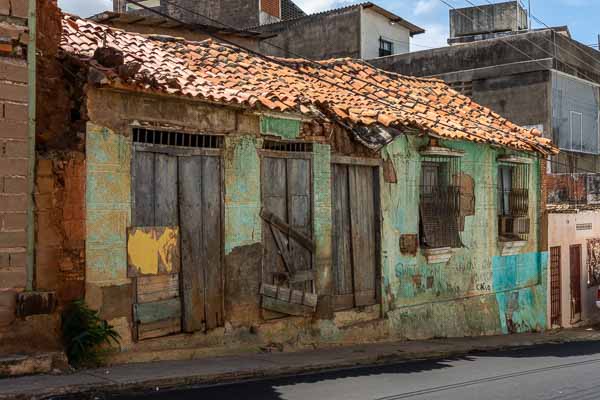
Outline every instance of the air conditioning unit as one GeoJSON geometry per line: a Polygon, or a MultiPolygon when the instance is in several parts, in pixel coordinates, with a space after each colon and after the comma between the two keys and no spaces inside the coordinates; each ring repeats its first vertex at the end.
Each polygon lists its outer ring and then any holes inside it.
{"type": "Polygon", "coordinates": [[[527,217],[521,217],[501,216],[499,222],[499,231],[501,235],[524,235],[529,234],[530,230],[530,219],[527,217]]]}

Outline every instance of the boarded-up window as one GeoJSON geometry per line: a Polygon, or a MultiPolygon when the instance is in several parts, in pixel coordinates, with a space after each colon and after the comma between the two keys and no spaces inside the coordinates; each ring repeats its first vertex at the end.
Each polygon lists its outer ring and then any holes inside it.
{"type": "Polygon", "coordinates": [[[450,247],[454,248],[463,246],[459,235],[460,205],[460,157],[425,157],[422,163],[420,189],[420,241],[422,246],[426,248],[443,248],[450,247]]]}
{"type": "Polygon", "coordinates": [[[222,234],[222,186],[221,159],[219,150],[213,149],[184,148],[136,143],[134,147],[132,187],[134,203],[132,214],[133,227],[178,227],[181,263],[175,272],[131,276],[136,280],[135,319],[139,339],[159,336],[183,330],[189,332],[214,328],[223,324],[222,234]]]}
{"type": "Polygon", "coordinates": [[[333,268],[335,287],[334,308],[338,310],[375,304],[377,300],[377,279],[379,247],[379,232],[378,169],[373,167],[352,165],[334,164],[332,168],[333,180],[332,207],[333,219],[333,268]]]}

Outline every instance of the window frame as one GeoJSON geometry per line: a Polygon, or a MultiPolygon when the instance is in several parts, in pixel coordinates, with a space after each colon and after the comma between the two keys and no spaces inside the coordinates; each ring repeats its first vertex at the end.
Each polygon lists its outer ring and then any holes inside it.
{"type": "MultiPolygon", "coordinates": [[[[464,247],[461,240],[458,221],[460,212],[460,184],[456,181],[461,174],[460,157],[444,156],[428,156],[423,157],[421,161],[421,168],[419,180],[419,246],[427,250],[464,247]],[[433,169],[436,164],[437,173],[435,178],[427,180],[425,171],[433,169]],[[437,229],[432,235],[431,228],[425,225],[436,224],[444,229],[437,229]]],[[[430,177],[435,175],[430,173],[430,177]]]]}
{"type": "Polygon", "coordinates": [[[394,44],[392,41],[384,39],[384,38],[380,36],[379,41],[379,57],[381,57],[390,56],[394,54],[394,44]]]}
{"type": "Polygon", "coordinates": [[[498,158],[497,179],[497,203],[496,208],[498,220],[498,238],[499,242],[514,242],[527,241],[531,232],[530,219],[529,215],[531,210],[532,201],[531,201],[530,178],[531,172],[530,168],[531,160],[508,156],[498,158]],[[506,171],[510,171],[510,179],[506,179],[506,171]],[[509,181],[509,188],[507,191],[505,185],[509,181]]]}

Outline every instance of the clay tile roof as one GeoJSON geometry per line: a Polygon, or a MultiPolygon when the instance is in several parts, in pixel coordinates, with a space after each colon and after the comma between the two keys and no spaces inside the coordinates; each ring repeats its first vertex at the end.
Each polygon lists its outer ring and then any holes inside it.
{"type": "Polygon", "coordinates": [[[270,59],[253,54],[234,46],[221,44],[211,40],[200,42],[188,42],[182,39],[153,38],[112,28],[71,15],[64,15],[61,47],[66,53],[98,67],[93,57],[97,48],[106,44],[123,52],[126,65],[138,63],[142,66],[133,76],[122,77],[115,71],[101,69],[106,76],[101,83],[139,90],[200,98],[212,101],[280,111],[310,114],[316,110],[353,128],[364,144],[372,148],[380,148],[408,128],[423,131],[442,138],[459,139],[545,154],[556,154],[558,150],[549,139],[543,138],[539,131],[521,128],[488,109],[461,95],[439,80],[408,77],[380,70],[360,60],[342,59],[321,61],[317,64],[306,60],[270,59]]]}

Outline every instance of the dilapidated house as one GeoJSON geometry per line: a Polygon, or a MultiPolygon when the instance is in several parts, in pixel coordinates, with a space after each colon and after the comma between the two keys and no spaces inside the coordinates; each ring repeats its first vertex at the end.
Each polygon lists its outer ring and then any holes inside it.
{"type": "Polygon", "coordinates": [[[545,156],[557,153],[554,145],[537,131],[523,129],[436,80],[407,77],[375,69],[365,62],[349,59],[315,62],[264,57],[212,41],[192,42],[174,38],[141,36],[64,14],[58,62],[63,68],[71,99],[68,128],[53,142],[48,142],[40,158],[73,169],[85,185],[84,196],[74,189],[67,198],[85,214],[78,226],[85,236],[83,259],[86,301],[122,333],[122,352],[114,361],[185,357],[210,352],[269,345],[301,347],[396,338],[447,337],[530,331],[545,328],[547,253],[540,245],[540,166],[545,156]]]}

